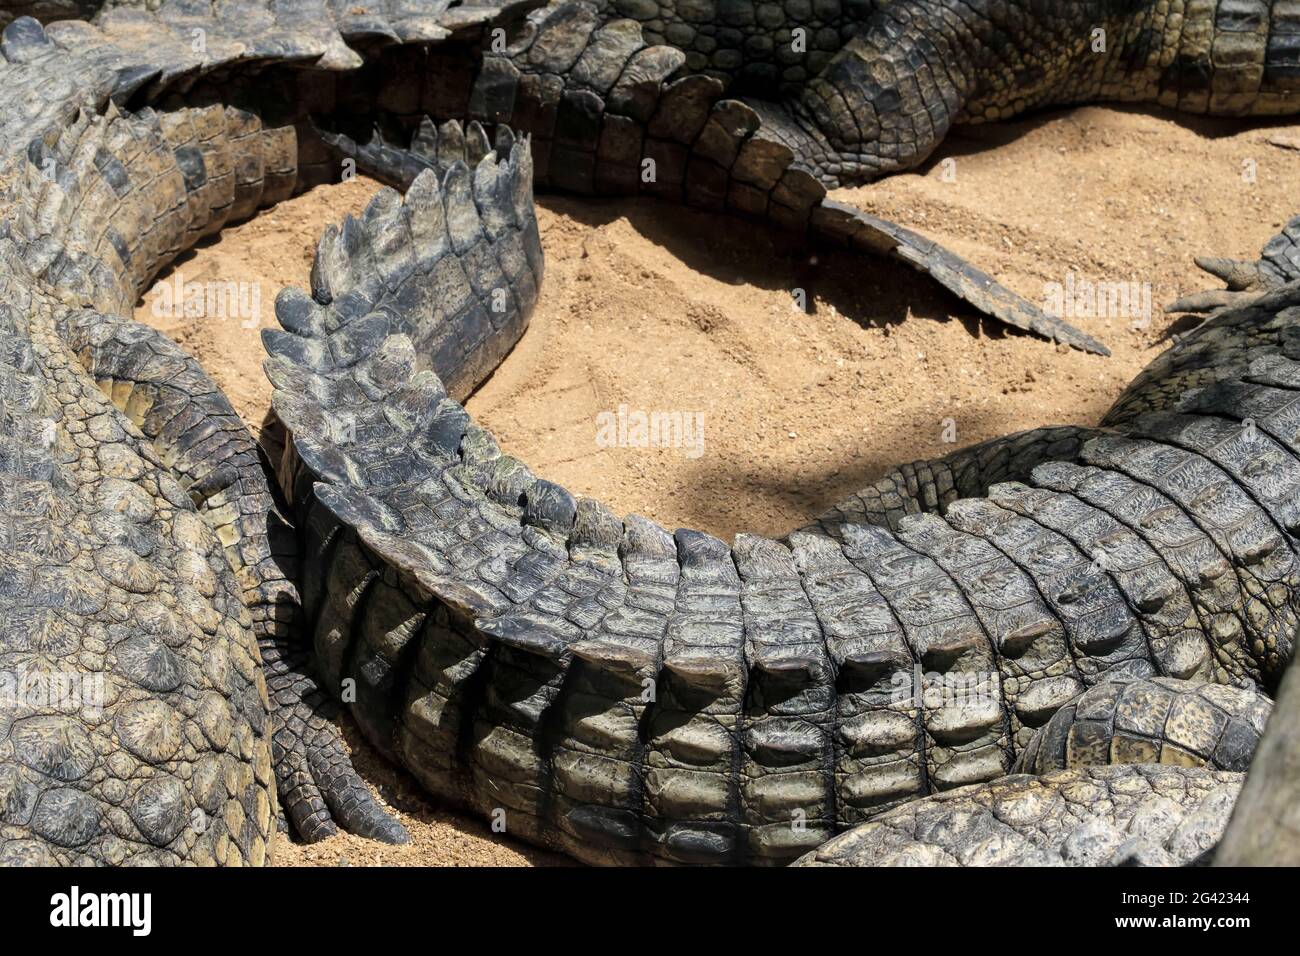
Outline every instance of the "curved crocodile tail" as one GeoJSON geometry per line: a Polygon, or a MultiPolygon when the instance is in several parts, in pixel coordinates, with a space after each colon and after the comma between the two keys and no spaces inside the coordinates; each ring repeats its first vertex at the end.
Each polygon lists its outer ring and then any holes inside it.
{"type": "MultiPolygon", "coordinates": [[[[339,230],[329,226],[319,242],[314,268],[312,294],[319,301],[332,302],[336,285],[372,304],[418,269],[437,261],[442,272],[429,278],[427,289],[417,280],[410,283],[414,295],[384,310],[391,332],[409,335],[420,366],[436,372],[451,396],[462,400],[498,366],[525,331],[542,282],[544,265],[531,188],[533,162],[526,140],[519,146],[511,129],[500,125],[489,134],[481,123],[448,121],[436,126],[425,116],[408,149],[393,149],[377,137],[358,145],[345,135],[321,130],[322,140],[363,164],[362,168],[401,183],[407,194],[406,203],[421,210],[421,216],[408,216],[398,193],[385,189],[369,205],[361,220],[348,218],[339,230]],[[378,268],[368,279],[357,271],[358,248],[384,228],[399,229],[398,236],[374,254],[378,268]]],[[[276,306],[281,315],[310,306],[292,293],[276,306]]]]}
{"type": "MultiPolygon", "coordinates": [[[[776,541],[743,534],[731,545],[689,529],[671,533],[635,516],[620,519],[596,502],[575,498],[503,453],[450,397],[411,338],[478,314],[501,278],[489,249],[521,227],[513,205],[480,187],[518,176],[526,155],[517,140],[508,158],[489,153],[477,167],[421,172],[404,200],[386,193],[318,257],[313,295],[285,294],[281,332],[266,335],[275,407],[294,437],[293,501],[303,530],[316,649],[333,686],[355,681],[354,713],[370,739],[434,791],[504,823],[506,831],[593,861],[781,862],[909,797],[1002,776],[1051,716],[1086,689],[1114,679],[1275,680],[1291,650],[1300,596],[1292,513],[1300,480],[1300,431],[1290,425],[1293,389],[1260,382],[1233,363],[1208,369],[1220,382],[1101,431],[1060,430],[1057,442],[996,446],[990,459],[945,465],[976,498],[944,499],[943,514],[885,515],[884,527],[849,522],[776,541]],[[460,311],[420,315],[396,310],[390,270],[416,300],[446,270],[463,276],[460,311]],[[435,230],[403,253],[390,238],[435,230]],[[1249,407],[1258,426],[1247,434],[1239,419],[1249,407]],[[496,216],[505,232],[476,226],[496,216]]],[[[1198,334],[1261,361],[1295,364],[1277,352],[1295,323],[1292,288],[1243,315],[1221,317],[1198,334]]],[[[1157,363],[1139,392],[1177,388],[1178,377],[1157,363]]]]}

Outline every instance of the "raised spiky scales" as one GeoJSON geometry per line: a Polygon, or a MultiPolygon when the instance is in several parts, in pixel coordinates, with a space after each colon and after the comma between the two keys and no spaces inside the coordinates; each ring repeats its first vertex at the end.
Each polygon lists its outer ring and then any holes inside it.
{"type": "MultiPolygon", "coordinates": [[[[343,828],[384,840],[406,839],[352,767],[332,716],[341,699],[370,743],[435,793],[505,825],[505,832],[600,863],[1178,863],[1204,859],[1219,838],[1268,711],[1267,696],[1292,654],[1300,594],[1296,564],[1300,465],[1294,222],[1253,261],[1201,260],[1229,289],[1182,305],[1223,310],[1145,370],[1098,428],[1047,427],[898,468],[785,540],[672,531],[571,494],[502,451],[459,405],[522,336],[544,277],[533,184],[596,195],[651,195],[755,219],[861,252],[901,259],[994,321],[1095,353],[1106,349],[916,232],[826,199],[827,188],[919,165],[955,121],[996,119],[1049,103],[1128,99],[1217,114],[1296,112],[1293,11],[1275,3],[1256,31],[1184,3],[1016,7],[1010,18],[926,0],[707,10],[693,3],[612,10],[581,2],[430,2],[47,3],[11,20],[0,42],[0,536],[0,669],[21,692],[0,714],[0,863],[264,863],[278,822],[309,840],[343,828]],[[125,318],[142,292],[193,243],[290,195],[362,170],[390,182],[364,210],[321,236],[308,291],[282,290],[265,344],[276,413],[257,444],[203,369],[173,343],[125,318]],[[1077,41],[1096,26],[1145,41],[1096,56],[1077,41]],[[775,39],[807,26],[813,44],[777,52],[775,39]]],[[[1265,737],[1267,776],[1286,782],[1275,739],[1265,737]]]]}

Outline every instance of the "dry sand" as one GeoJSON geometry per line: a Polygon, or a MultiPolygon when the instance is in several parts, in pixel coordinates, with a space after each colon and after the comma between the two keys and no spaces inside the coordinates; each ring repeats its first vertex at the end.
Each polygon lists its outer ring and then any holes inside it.
{"type": "MultiPolygon", "coordinates": [[[[1167,319],[1160,307],[1181,294],[1217,284],[1196,270],[1191,256],[1204,253],[1251,258],[1294,212],[1300,152],[1269,141],[1300,143],[1300,125],[1256,126],[1107,108],[1081,108],[1014,123],[958,131],[923,169],[835,196],[938,239],[1035,303],[1043,303],[1045,284],[1079,280],[1150,283],[1150,325],[1133,329],[1134,316],[1074,320],[1113,349],[1112,358],[1087,355],[974,320],[969,310],[900,264],[835,252],[815,256],[773,230],[655,202],[541,197],[539,218],[548,267],[541,300],[523,341],[467,404],[471,414],[538,474],[625,512],[637,512],[671,527],[696,527],[729,539],[737,530],[782,535],[898,462],[947,453],[943,421],[953,419],[958,446],[1042,424],[1095,423],[1134,374],[1192,322],[1167,319]],[[704,450],[601,447],[597,442],[598,414],[627,409],[703,415],[704,450]],[[807,289],[812,314],[793,311],[791,289],[807,289]]],[[[281,839],[274,855],[279,864],[515,864],[560,861],[492,834],[483,823],[435,809],[410,778],[379,760],[345,727],[363,775],[412,832],[413,844],[392,849],[344,835],[307,848],[281,839]]],[[[187,256],[177,266],[185,281],[216,279],[261,283],[261,325],[274,325],[272,299],[283,285],[306,286],[316,239],[325,224],[362,208],[377,184],[360,179],[298,196],[187,256]]],[[[136,316],[164,330],[199,358],[252,427],[260,426],[270,401],[256,331],[233,321],[156,319],[147,294],[136,316]]]]}

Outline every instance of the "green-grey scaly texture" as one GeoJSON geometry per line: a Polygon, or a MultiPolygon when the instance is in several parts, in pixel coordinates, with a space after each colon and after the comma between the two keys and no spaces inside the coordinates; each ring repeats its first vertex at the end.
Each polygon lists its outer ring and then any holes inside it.
{"type": "Polygon", "coordinates": [[[15,6],[42,19],[93,14],[91,21],[12,20],[0,42],[0,211],[0,503],[6,547],[0,559],[0,668],[26,691],[0,709],[0,862],[263,862],[277,815],[307,840],[344,828],[386,840],[406,839],[354,773],[330,717],[342,697],[368,739],[437,795],[505,822],[507,833],[595,862],[780,863],[815,850],[817,862],[1187,862],[1214,847],[1270,710],[1267,696],[1290,656],[1300,603],[1300,262],[1295,221],[1254,262],[1204,261],[1230,287],[1189,305],[1225,309],[1141,374],[1099,428],[1044,428],[898,469],[784,540],[671,531],[571,495],[504,454],[458,405],[524,333],[543,275],[533,184],[590,194],[649,194],[742,215],[909,262],[993,318],[1084,349],[1104,350],[919,235],[826,199],[826,188],[918,164],[954,122],[998,118],[1042,104],[1109,97],[1226,114],[1300,111],[1300,13],[1287,3],[783,3],[494,3],[175,0],[74,10],[15,6]],[[126,317],[156,274],[199,239],[354,166],[397,185],[320,240],[309,291],[285,290],[275,304],[282,330],[264,334],[276,413],[289,432],[278,476],[218,389],[182,349],[126,317]],[[69,676],[97,691],[76,702],[29,692],[69,676]]]}

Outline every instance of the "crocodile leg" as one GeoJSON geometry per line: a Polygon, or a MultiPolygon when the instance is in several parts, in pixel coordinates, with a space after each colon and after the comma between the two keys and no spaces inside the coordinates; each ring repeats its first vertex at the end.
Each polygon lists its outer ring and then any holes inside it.
{"type": "Polygon", "coordinates": [[[1153,360],[1121,394],[1101,422],[1104,428],[1118,428],[1142,415],[1172,410],[1182,402],[1184,394],[1236,377],[1250,378],[1257,363],[1263,368],[1278,369],[1300,354],[1300,344],[1283,321],[1259,322],[1263,312],[1272,309],[1286,309],[1289,288],[1285,286],[1254,298],[1247,305],[1222,311],[1218,323],[1204,325],[1153,360]]]}
{"type": "Polygon", "coordinates": [[[1111,764],[1158,764],[1197,766],[1242,773],[1248,770],[1272,710],[1272,701],[1257,689],[1161,678],[1153,681],[1107,682],[1091,688],[1056,713],[1020,754],[1012,771],[1042,774],[1081,767],[1111,764]]]}
{"type": "Polygon", "coordinates": [[[133,322],[122,322],[92,312],[70,315],[60,332],[97,384],[144,435],[221,540],[252,617],[271,705],[271,742],[281,808],[299,836],[311,843],[337,832],[336,822],[351,832],[390,842],[407,842],[406,830],[380,808],[353,768],[336,725],[337,703],[317,686],[300,632],[296,532],[283,516],[277,494],[268,482],[269,468],[243,421],[195,360],[160,333],[133,322]]]}
{"type": "MultiPolygon", "coordinates": [[[[1198,862],[1217,845],[1272,709],[1271,701],[1256,690],[1159,678],[1154,680],[1110,681],[1093,686],[1054,715],[1021,752],[1009,776],[993,783],[968,787],[913,802],[880,815],[801,858],[795,865],[830,866],[918,865],[1168,865],[1198,862]]],[[[1225,863],[1221,849],[1215,859],[1225,863]]]]}

